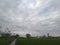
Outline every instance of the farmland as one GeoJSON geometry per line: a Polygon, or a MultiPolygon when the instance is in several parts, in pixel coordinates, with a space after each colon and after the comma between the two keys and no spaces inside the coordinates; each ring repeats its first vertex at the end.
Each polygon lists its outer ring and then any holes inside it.
{"type": "Polygon", "coordinates": [[[60,45],[60,39],[19,39],[21,38],[17,39],[16,44],[17,45],[60,45]]]}
{"type": "Polygon", "coordinates": [[[8,45],[16,38],[0,38],[0,45],[8,45]]]}

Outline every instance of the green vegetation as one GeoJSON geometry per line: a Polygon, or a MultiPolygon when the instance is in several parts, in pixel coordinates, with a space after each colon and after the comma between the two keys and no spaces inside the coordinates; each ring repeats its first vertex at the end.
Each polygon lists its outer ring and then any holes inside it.
{"type": "Polygon", "coordinates": [[[9,37],[11,38],[0,38],[0,45],[8,45],[16,38],[9,37]]]}
{"type": "Polygon", "coordinates": [[[16,44],[17,45],[60,45],[60,39],[19,39],[21,38],[17,39],[16,44]]]}

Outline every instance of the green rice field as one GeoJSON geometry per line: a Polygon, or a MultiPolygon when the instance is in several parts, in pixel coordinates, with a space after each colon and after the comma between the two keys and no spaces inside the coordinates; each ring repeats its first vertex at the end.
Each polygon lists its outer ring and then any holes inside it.
{"type": "Polygon", "coordinates": [[[60,39],[17,39],[16,44],[17,45],[60,45],[60,39]]]}
{"type": "Polygon", "coordinates": [[[16,38],[0,38],[0,45],[8,45],[16,38]]]}

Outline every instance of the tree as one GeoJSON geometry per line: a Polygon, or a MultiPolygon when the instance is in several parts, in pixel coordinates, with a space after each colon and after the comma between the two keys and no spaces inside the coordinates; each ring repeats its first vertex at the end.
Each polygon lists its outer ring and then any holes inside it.
{"type": "Polygon", "coordinates": [[[0,30],[2,28],[0,25],[0,30]]]}
{"type": "Polygon", "coordinates": [[[26,38],[30,38],[32,36],[30,34],[26,34],[26,38]]]}
{"type": "Polygon", "coordinates": [[[49,37],[49,33],[47,33],[47,37],[49,37]]]}
{"type": "Polygon", "coordinates": [[[18,36],[20,35],[16,34],[16,38],[20,37],[18,36]]]}
{"type": "Polygon", "coordinates": [[[11,34],[8,28],[6,29],[8,30],[4,30],[6,31],[2,33],[2,37],[10,37],[11,35],[11,34]]]}

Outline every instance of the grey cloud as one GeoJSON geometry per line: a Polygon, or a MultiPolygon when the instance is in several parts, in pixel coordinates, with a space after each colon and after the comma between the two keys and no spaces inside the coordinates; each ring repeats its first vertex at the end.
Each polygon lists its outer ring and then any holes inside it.
{"type": "MultiPolygon", "coordinates": [[[[36,34],[36,35],[43,35],[49,33],[52,35],[52,34],[54,35],[55,34],[55,35],[60,35],[59,31],[60,32],[59,28],[60,29],[60,20],[59,19],[60,19],[60,15],[59,15],[60,13],[59,12],[60,12],[60,7],[59,4],[60,4],[60,1],[59,0],[51,0],[51,1],[50,0],[46,0],[46,3],[45,6],[42,6],[42,8],[39,7],[38,9],[35,9],[36,10],[32,9],[30,10],[30,9],[25,7],[25,5],[21,1],[21,0],[0,0],[0,27],[2,25],[3,29],[0,30],[6,30],[6,27],[9,27],[9,30],[11,30],[12,32],[19,33],[20,34],[21,33],[21,34],[31,33],[33,35],[34,34],[35,35],[36,34]],[[58,13],[56,14],[56,10],[58,13]],[[21,6],[19,7],[19,5],[21,6]],[[53,34],[53,32],[55,33],[53,34]],[[54,16],[54,15],[56,15],[54,16]],[[55,13],[54,12],[55,12],[55,13]],[[58,15],[58,16],[57,15],[58,15]],[[55,31],[55,32],[54,31],[55,31]]],[[[44,0],[43,1],[44,1],[44,0]]]]}

